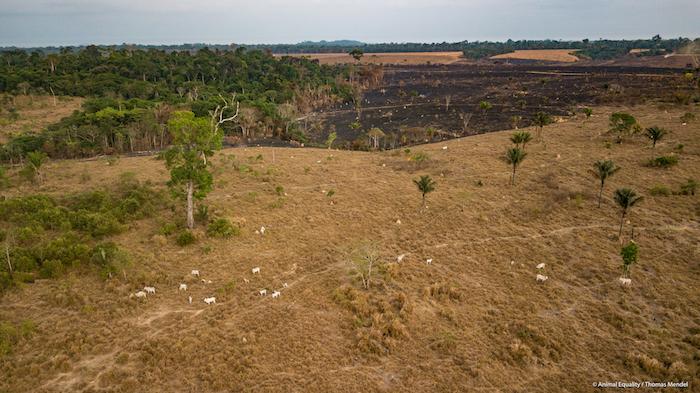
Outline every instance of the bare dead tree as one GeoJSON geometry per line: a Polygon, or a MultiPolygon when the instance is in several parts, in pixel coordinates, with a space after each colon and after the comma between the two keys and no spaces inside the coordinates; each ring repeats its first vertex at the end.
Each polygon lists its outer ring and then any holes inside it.
{"type": "MultiPolygon", "coordinates": [[[[239,113],[240,106],[240,102],[235,100],[236,94],[234,93],[229,101],[221,95],[219,95],[220,99],[223,101],[223,105],[217,105],[214,111],[210,111],[210,121],[211,127],[215,134],[217,133],[221,125],[227,122],[233,121],[238,117],[239,113]],[[235,103],[235,112],[232,116],[224,117],[224,113],[230,108],[234,106],[235,103]]],[[[207,162],[206,156],[203,153],[202,156],[205,166],[207,162]]]]}
{"type": "Polygon", "coordinates": [[[460,113],[459,116],[462,121],[463,127],[463,132],[465,132],[467,131],[469,122],[472,116],[472,113],[460,113]]]}
{"type": "Polygon", "coordinates": [[[445,98],[445,111],[448,112],[452,97],[451,95],[446,95],[445,98]]]}

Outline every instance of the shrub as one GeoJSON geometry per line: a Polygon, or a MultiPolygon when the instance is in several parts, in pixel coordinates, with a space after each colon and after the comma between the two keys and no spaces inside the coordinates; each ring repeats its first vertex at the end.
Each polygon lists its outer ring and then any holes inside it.
{"type": "Polygon", "coordinates": [[[422,162],[426,161],[430,159],[427,153],[423,152],[417,152],[413,154],[410,159],[413,161],[418,162],[422,162]]]}
{"type": "Polygon", "coordinates": [[[229,238],[233,236],[237,236],[241,233],[238,227],[233,225],[228,219],[224,218],[218,218],[210,223],[207,229],[207,235],[210,237],[216,237],[229,238]]]}
{"type": "Polygon", "coordinates": [[[195,219],[198,221],[203,222],[207,222],[209,219],[209,211],[208,206],[203,204],[199,204],[195,212],[195,219]]]}
{"type": "Polygon", "coordinates": [[[173,223],[166,223],[161,226],[158,233],[164,236],[168,236],[174,233],[177,229],[177,225],[173,223]]]}
{"type": "Polygon", "coordinates": [[[693,179],[688,179],[686,183],[681,185],[679,194],[684,195],[695,195],[696,191],[698,187],[698,183],[693,179]]]}
{"type": "Polygon", "coordinates": [[[667,168],[676,165],[679,161],[677,156],[673,155],[668,156],[662,156],[656,157],[648,161],[648,166],[653,167],[663,168],[667,168]]]}
{"type": "Polygon", "coordinates": [[[668,196],[672,194],[671,190],[667,187],[662,185],[656,185],[649,190],[650,195],[655,196],[668,196]]]}
{"type": "Polygon", "coordinates": [[[183,247],[192,244],[196,241],[196,239],[193,233],[187,230],[184,230],[178,234],[177,239],[176,237],[176,242],[178,245],[183,247]]]}
{"type": "Polygon", "coordinates": [[[680,119],[682,123],[689,123],[695,119],[695,115],[694,114],[690,112],[687,112],[681,116],[680,119]]]}
{"type": "Polygon", "coordinates": [[[284,194],[284,187],[280,185],[277,185],[275,188],[275,193],[279,196],[285,195],[284,194]]]}
{"type": "Polygon", "coordinates": [[[621,255],[623,262],[622,269],[623,267],[623,273],[625,276],[629,276],[631,266],[637,262],[639,249],[638,245],[633,241],[631,241],[621,249],[621,255]]]}

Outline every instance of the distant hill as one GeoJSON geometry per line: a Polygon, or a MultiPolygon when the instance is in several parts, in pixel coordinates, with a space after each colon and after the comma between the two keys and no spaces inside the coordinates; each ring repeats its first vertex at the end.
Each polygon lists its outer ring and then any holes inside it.
{"type": "Polygon", "coordinates": [[[360,41],[352,40],[338,40],[330,41],[323,40],[319,41],[304,41],[295,45],[302,46],[325,46],[329,47],[331,46],[340,47],[361,46],[365,46],[366,44],[360,41]]]}

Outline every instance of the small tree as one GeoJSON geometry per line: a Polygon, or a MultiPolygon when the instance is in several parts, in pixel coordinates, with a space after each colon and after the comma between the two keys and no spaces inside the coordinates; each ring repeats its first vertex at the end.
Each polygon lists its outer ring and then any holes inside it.
{"type": "Polygon", "coordinates": [[[213,176],[209,170],[210,164],[207,158],[213,156],[214,151],[221,148],[223,135],[219,128],[212,126],[209,119],[195,117],[193,112],[186,111],[175,112],[168,123],[168,127],[173,139],[172,147],[165,152],[166,166],[170,171],[171,179],[168,184],[175,193],[184,196],[186,200],[187,225],[190,230],[194,227],[194,199],[202,199],[212,190],[213,176]]]}
{"type": "Polygon", "coordinates": [[[625,113],[617,112],[610,115],[609,124],[610,128],[610,132],[617,134],[618,139],[618,143],[622,143],[623,138],[625,135],[632,134],[638,127],[636,119],[632,115],[625,113]]]}
{"type": "Polygon", "coordinates": [[[642,197],[637,195],[633,190],[625,188],[621,189],[618,189],[615,191],[614,198],[617,203],[621,209],[621,216],[619,233],[619,237],[621,240],[622,231],[624,223],[624,220],[630,208],[642,199],[642,197]]]}
{"type": "Polygon", "coordinates": [[[631,266],[637,262],[639,248],[637,244],[632,240],[624,246],[621,250],[621,255],[623,262],[622,268],[623,270],[623,276],[628,278],[630,276],[630,272],[631,266]]]}
{"type": "Polygon", "coordinates": [[[375,267],[381,262],[376,247],[372,246],[371,244],[367,243],[354,250],[350,256],[351,262],[361,281],[364,289],[369,289],[372,282],[372,274],[375,267]]]}
{"type": "Polygon", "coordinates": [[[491,103],[487,101],[482,101],[479,103],[479,107],[482,112],[482,115],[485,116],[487,111],[491,109],[493,107],[491,103]]]}
{"type": "Polygon", "coordinates": [[[334,142],[337,138],[337,134],[335,131],[331,131],[328,136],[325,143],[330,151],[334,142]]]}
{"type": "Polygon", "coordinates": [[[518,147],[514,147],[506,150],[505,160],[508,164],[512,166],[512,172],[510,184],[513,185],[515,184],[516,170],[519,165],[520,165],[527,155],[525,151],[518,147]]]}
{"type": "Polygon", "coordinates": [[[594,111],[590,108],[583,108],[583,113],[585,114],[586,118],[590,118],[592,116],[593,112],[594,111]]]}
{"type": "Polygon", "coordinates": [[[22,171],[23,174],[27,179],[41,183],[43,180],[42,166],[46,161],[48,157],[45,153],[38,151],[29,152],[26,157],[27,160],[24,168],[22,171]]]}
{"type": "Polygon", "coordinates": [[[354,59],[359,62],[363,56],[364,54],[364,53],[361,49],[357,48],[353,48],[349,53],[350,56],[354,59]]]}
{"type": "Polygon", "coordinates": [[[385,134],[380,128],[374,127],[368,131],[367,135],[370,141],[371,146],[375,149],[379,149],[379,140],[385,136],[385,134]]]}
{"type": "Polygon", "coordinates": [[[600,180],[600,187],[598,201],[598,207],[602,206],[601,205],[602,195],[605,183],[605,181],[619,170],[620,168],[615,165],[611,160],[607,160],[603,161],[596,161],[594,164],[594,170],[591,171],[596,178],[600,180]]]}
{"type": "Polygon", "coordinates": [[[511,142],[515,144],[516,146],[517,147],[521,147],[524,151],[525,149],[525,145],[532,140],[532,137],[530,133],[526,131],[519,131],[513,133],[510,138],[511,142]]]}
{"type": "Polygon", "coordinates": [[[645,134],[652,142],[652,149],[655,149],[655,146],[659,140],[661,140],[665,135],[667,133],[666,130],[660,127],[656,126],[652,126],[645,129],[645,134]]]}
{"type": "Polygon", "coordinates": [[[537,138],[542,141],[542,135],[543,127],[554,122],[551,116],[544,112],[541,111],[536,113],[533,119],[533,123],[537,128],[537,138]]]}
{"type": "Polygon", "coordinates": [[[422,207],[425,208],[426,206],[426,195],[435,190],[436,182],[428,175],[424,175],[417,179],[412,180],[422,194],[422,207]]]}

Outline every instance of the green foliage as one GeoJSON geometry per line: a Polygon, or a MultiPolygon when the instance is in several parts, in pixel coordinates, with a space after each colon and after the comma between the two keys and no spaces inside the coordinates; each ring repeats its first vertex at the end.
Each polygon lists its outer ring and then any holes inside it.
{"type": "Polygon", "coordinates": [[[645,136],[652,141],[653,145],[654,148],[656,144],[656,143],[663,138],[666,134],[666,130],[657,126],[653,126],[645,129],[645,136]]]}
{"type": "Polygon", "coordinates": [[[647,165],[651,167],[663,168],[667,168],[678,164],[679,160],[676,155],[670,155],[668,156],[662,156],[656,157],[648,161],[647,165]]]}
{"type": "Polygon", "coordinates": [[[429,160],[430,158],[428,154],[424,152],[415,152],[417,153],[413,153],[410,158],[412,160],[410,161],[420,162],[424,162],[429,160]]]}
{"type": "Polygon", "coordinates": [[[490,102],[486,101],[480,101],[479,103],[479,107],[481,111],[485,114],[488,110],[492,109],[493,105],[490,102]]]}
{"type": "Polygon", "coordinates": [[[207,229],[207,235],[210,237],[216,237],[229,238],[233,236],[238,236],[240,233],[240,229],[232,224],[228,219],[224,218],[217,218],[210,223],[207,229]]]}
{"type": "Polygon", "coordinates": [[[10,187],[10,181],[7,175],[5,167],[1,166],[0,167],[0,190],[4,190],[10,187]]]}
{"type": "Polygon", "coordinates": [[[626,188],[617,189],[614,194],[614,199],[618,205],[621,209],[621,214],[619,234],[618,236],[621,237],[624,223],[624,219],[627,214],[629,209],[637,203],[643,199],[642,196],[638,196],[633,190],[626,188]]]}
{"type": "Polygon", "coordinates": [[[622,266],[623,270],[623,274],[628,277],[630,273],[631,266],[636,263],[638,259],[639,247],[634,241],[631,241],[622,247],[620,255],[621,255],[623,262],[622,266]]]}
{"type": "Polygon", "coordinates": [[[361,49],[357,48],[353,48],[348,54],[352,57],[357,61],[360,61],[364,54],[364,53],[361,49]]]}
{"type": "Polygon", "coordinates": [[[522,149],[524,149],[526,144],[532,140],[532,137],[530,133],[526,131],[516,131],[511,135],[510,139],[512,143],[516,145],[516,147],[522,147],[522,149]]]}
{"type": "Polygon", "coordinates": [[[695,195],[698,187],[698,182],[697,182],[693,179],[688,179],[685,183],[681,185],[679,194],[684,195],[695,195]]]}
{"type": "Polygon", "coordinates": [[[512,147],[514,148],[509,148],[506,152],[504,159],[506,163],[512,166],[511,184],[515,184],[515,179],[516,169],[522,162],[526,158],[527,154],[524,150],[518,147],[512,147]]]}
{"type": "Polygon", "coordinates": [[[196,238],[192,232],[188,230],[183,230],[178,234],[176,238],[176,242],[178,245],[183,247],[191,244],[195,243],[196,239],[196,238]]]}
{"type": "Polygon", "coordinates": [[[602,194],[605,183],[606,180],[617,172],[620,168],[615,165],[612,160],[599,161],[594,162],[594,170],[591,171],[596,178],[600,180],[600,189],[598,199],[598,207],[600,207],[602,198],[602,194]]]}
{"type": "Polygon", "coordinates": [[[284,187],[280,185],[277,185],[275,188],[275,193],[279,196],[283,196],[285,194],[284,187]]]}
{"type": "Polygon", "coordinates": [[[621,142],[624,136],[632,134],[637,124],[637,120],[631,115],[627,113],[618,112],[610,114],[609,123],[610,132],[617,134],[618,138],[618,142],[621,142]]]}
{"type": "Polygon", "coordinates": [[[43,195],[30,195],[0,201],[0,226],[7,228],[6,238],[15,275],[11,278],[6,264],[0,264],[0,290],[12,286],[14,280],[25,281],[38,277],[57,277],[72,268],[82,266],[96,266],[103,275],[109,276],[126,263],[127,257],[112,243],[106,242],[95,245],[97,241],[123,231],[127,223],[152,214],[163,205],[161,194],[135,181],[128,182],[124,181],[119,184],[118,191],[93,191],[70,195],[57,199],[43,195]],[[139,201],[133,206],[132,201],[139,201]]]}
{"type": "Polygon", "coordinates": [[[654,185],[649,191],[650,195],[655,196],[669,196],[673,193],[672,192],[668,187],[661,185],[654,185]]]}
{"type": "Polygon", "coordinates": [[[177,225],[174,223],[164,223],[159,229],[159,234],[164,236],[168,236],[174,233],[177,229],[177,225]]]}
{"type": "Polygon", "coordinates": [[[583,108],[583,112],[587,118],[590,118],[592,116],[593,112],[594,111],[590,108],[583,108]]]}
{"type": "Polygon", "coordinates": [[[331,131],[333,132],[330,132],[327,138],[325,143],[329,150],[330,149],[331,149],[334,142],[337,138],[337,134],[335,131],[331,131]]]}
{"type": "Polygon", "coordinates": [[[426,195],[435,190],[436,186],[436,182],[428,175],[423,175],[418,179],[414,179],[413,181],[422,195],[423,205],[425,206],[426,195]]]}

